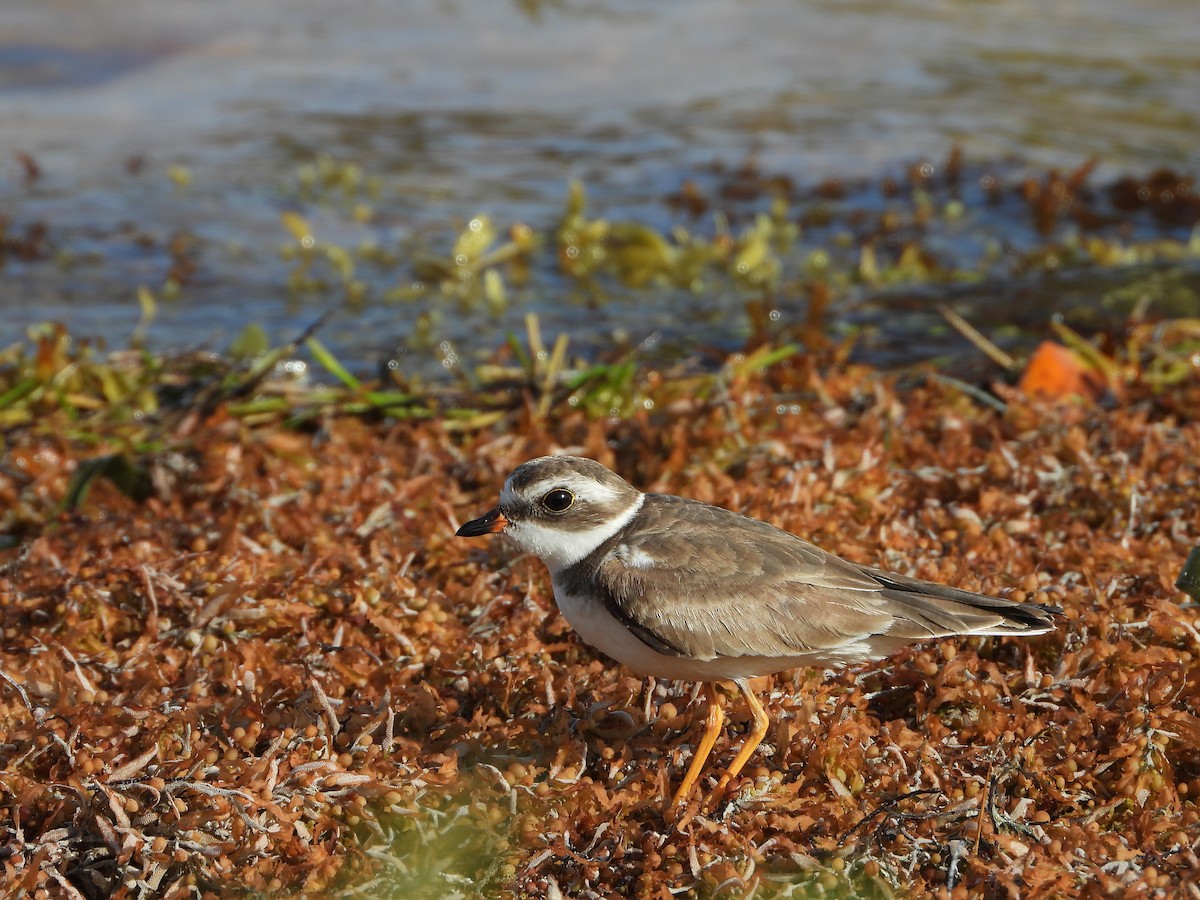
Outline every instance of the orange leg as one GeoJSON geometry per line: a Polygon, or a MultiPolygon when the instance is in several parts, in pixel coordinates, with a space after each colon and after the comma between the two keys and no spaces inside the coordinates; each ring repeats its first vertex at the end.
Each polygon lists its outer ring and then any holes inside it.
{"type": "Polygon", "coordinates": [[[708,706],[705,730],[684,778],[672,799],[671,807],[677,807],[685,802],[701,773],[725,721],[725,715],[720,705],[719,697],[711,684],[704,683],[703,692],[708,702],[708,706]]]}
{"type": "Polygon", "coordinates": [[[722,795],[730,781],[735,778],[764,738],[768,729],[770,720],[768,715],[744,679],[738,679],[734,681],[751,710],[753,717],[753,726],[742,747],[719,782],[715,792],[718,797],[722,795]]]}

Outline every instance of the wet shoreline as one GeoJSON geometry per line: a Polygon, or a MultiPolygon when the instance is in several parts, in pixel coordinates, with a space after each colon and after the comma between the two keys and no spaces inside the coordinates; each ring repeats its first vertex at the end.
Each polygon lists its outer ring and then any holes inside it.
{"type": "MultiPolygon", "coordinates": [[[[128,0],[57,17],[30,0],[0,10],[0,214],[6,223],[0,304],[9,341],[44,317],[122,347],[142,317],[136,291],[146,287],[160,302],[147,338],[153,348],[226,347],[248,323],[259,323],[279,342],[331,308],[330,344],[365,370],[394,359],[417,373],[437,373],[448,342],[460,359],[479,360],[532,312],[585,348],[678,333],[683,346],[736,346],[754,327],[747,304],[764,304],[795,323],[809,314],[810,257],[824,252],[837,262],[828,316],[832,329],[888,327],[901,347],[914,343],[892,303],[894,285],[875,285],[861,250],[870,245],[885,271],[910,246],[936,263],[907,280],[915,295],[958,303],[958,275],[995,287],[981,307],[1023,296],[1029,309],[1060,313],[1054,272],[1039,284],[1022,266],[1098,237],[1116,247],[1164,240],[1186,247],[1192,223],[1160,223],[1142,210],[1113,225],[1064,222],[1045,232],[1024,192],[1027,177],[1042,185],[1096,158],[1084,188],[1102,194],[1124,174],[1143,182],[1165,167],[1180,181],[1194,176],[1194,134],[1200,132],[1200,79],[1184,53],[1200,37],[1179,3],[1132,12],[1115,3],[1045,14],[1013,6],[956,11],[921,2],[899,9],[708,0],[682,11],[650,11],[618,2],[588,9],[539,5],[482,10],[345,4],[335,22],[317,2],[162,7],[128,0]],[[583,284],[559,270],[553,246],[574,178],[588,191],[588,218],[647,229],[675,249],[678,229],[711,243],[725,222],[735,240],[782,195],[800,236],[778,256],[782,275],[767,289],[716,276],[684,289],[667,276],[631,288],[618,278],[583,284]],[[476,216],[486,216],[498,233],[528,226],[547,244],[526,275],[503,269],[504,309],[420,277],[427,263],[450,260],[457,237],[476,216]],[[280,220],[285,213],[303,216],[319,245],[354,267],[351,277],[318,267],[297,291],[294,237],[280,220]],[[915,168],[927,161],[937,184],[953,146],[964,150],[962,209],[951,189],[933,191],[931,213],[915,168]],[[987,253],[1014,257],[1015,286],[979,260],[987,253]],[[984,197],[979,183],[990,176],[1001,184],[999,203],[984,197]],[[821,196],[829,183],[842,184],[844,197],[821,196]]],[[[1134,289],[1142,270],[1105,264],[1096,297],[1134,289]]],[[[1195,264],[1171,263],[1184,291],[1195,293],[1195,264]]],[[[953,352],[935,341],[924,353],[953,352]]]]}

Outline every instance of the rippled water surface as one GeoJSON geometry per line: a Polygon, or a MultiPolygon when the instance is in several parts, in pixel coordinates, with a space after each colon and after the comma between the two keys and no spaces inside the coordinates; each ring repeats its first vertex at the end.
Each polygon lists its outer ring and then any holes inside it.
{"type": "MultiPolygon", "coordinates": [[[[710,233],[716,225],[663,202],[687,180],[719,190],[720,174],[752,158],[761,172],[784,175],[797,185],[901,175],[914,159],[943,160],[956,141],[971,164],[1012,173],[1099,159],[1098,184],[1124,171],[1196,170],[1200,115],[1200,19],[1191,0],[1041,2],[698,0],[686,3],[441,3],[293,0],[175,2],[6,0],[0,8],[0,210],[9,236],[46,228],[37,253],[3,255],[0,288],[4,343],[46,317],[122,345],[138,321],[137,286],[159,290],[182,254],[193,264],[179,298],[161,303],[150,337],[156,347],[224,346],[248,322],[262,322],[275,340],[286,339],[331,306],[339,310],[322,333],[341,355],[363,366],[403,353],[419,369],[436,357],[416,336],[451,341],[470,355],[494,347],[533,310],[549,332],[568,328],[578,343],[601,345],[617,331],[636,342],[655,334],[734,344],[746,330],[745,298],[732,286],[708,294],[614,290],[609,302],[595,303],[562,290],[514,290],[500,312],[431,295],[400,303],[379,299],[414,279],[406,262],[361,271],[371,293],[361,307],[346,306],[339,294],[290,292],[281,212],[300,211],[323,239],[352,247],[370,242],[407,256],[448,254],[455,232],[481,212],[503,228],[518,221],[546,229],[561,216],[571,178],[587,185],[591,214],[710,233]],[[355,216],[353,199],[304,195],[298,172],[321,154],[359,166],[371,181],[370,217],[355,216]]],[[[999,208],[973,216],[964,227],[1019,245],[1030,230],[1021,210],[999,208]]],[[[847,312],[847,322],[893,321],[886,305],[847,312]]],[[[1020,297],[1021,285],[983,285],[976,300],[1020,297]]],[[[876,191],[862,189],[863,208],[885,204],[876,191]]],[[[956,254],[953,229],[943,244],[956,254]]]]}

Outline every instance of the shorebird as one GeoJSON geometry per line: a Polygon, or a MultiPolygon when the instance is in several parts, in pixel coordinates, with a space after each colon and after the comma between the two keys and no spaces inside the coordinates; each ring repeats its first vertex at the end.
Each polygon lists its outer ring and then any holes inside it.
{"type": "Polygon", "coordinates": [[[1034,635],[1054,630],[1059,608],[988,596],[852,563],[765,522],[680,496],[642,492],[593,459],[550,455],[522,463],[506,479],[496,507],[458,529],[458,537],[500,533],[548,566],[558,607],[583,641],[642,676],[702,682],[708,706],[705,729],[685,776],[672,799],[673,808],[687,800],[725,723],[714,682],[733,682],[754,715],[751,732],[715,788],[719,798],[767,734],[769,718],[747,680],[803,666],[842,667],[886,657],[908,643],[961,635],[1034,635]]]}

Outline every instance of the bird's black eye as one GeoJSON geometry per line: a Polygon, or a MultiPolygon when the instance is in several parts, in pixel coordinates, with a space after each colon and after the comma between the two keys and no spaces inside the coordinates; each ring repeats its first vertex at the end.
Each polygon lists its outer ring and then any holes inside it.
{"type": "Polygon", "coordinates": [[[552,512],[559,513],[563,512],[570,508],[574,502],[575,498],[573,494],[569,491],[564,489],[553,489],[543,496],[541,503],[544,508],[552,512]]]}

